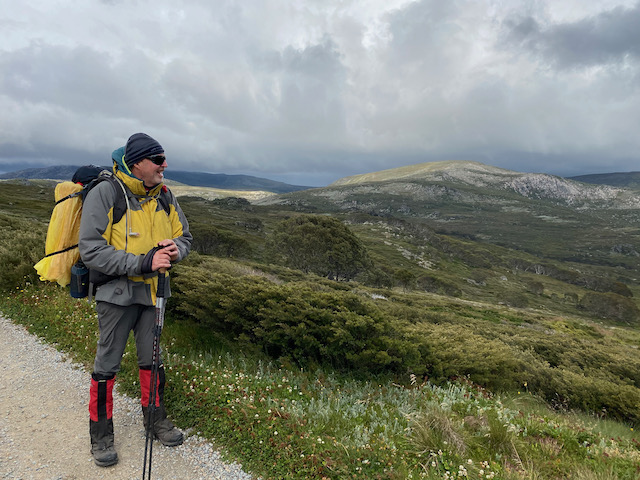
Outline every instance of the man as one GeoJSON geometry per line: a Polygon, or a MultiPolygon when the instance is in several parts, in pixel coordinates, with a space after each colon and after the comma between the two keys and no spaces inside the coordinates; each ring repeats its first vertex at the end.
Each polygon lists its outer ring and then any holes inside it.
{"type": "MultiPolygon", "coordinates": [[[[192,239],[187,221],[175,197],[163,183],[163,173],[167,165],[163,148],[156,140],[143,133],[136,133],[129,138],[125,146],[113,152],[113,170],[118,182],[102,181],[89,192],[83,203],[79,241],[79,248],[82,260],[93,271],[102,274],[95,295],[100,333],[92,376],[89,401],[91,449],[94,461],[99,466],[115,465],[118,460],[114,445],[112,390],[129,334],[133,330],[136,344],[141,392],[141,403],[146,426],[149,403],[155,317],[155,304],[159,269],[166,269],[189,254],[192,239]],[[120,219],[113,218],[116,202],[126,202],[126,210],[120,219]]],[[[163,402],[164,370],[162,365],[159,370],[156,408],[152,433],[166,446],[176,446],[182,443],[183,435],[167,417],[163,402]]],[[[168,274],[165,286],[165,297],[170,296],[168,274]]]]}

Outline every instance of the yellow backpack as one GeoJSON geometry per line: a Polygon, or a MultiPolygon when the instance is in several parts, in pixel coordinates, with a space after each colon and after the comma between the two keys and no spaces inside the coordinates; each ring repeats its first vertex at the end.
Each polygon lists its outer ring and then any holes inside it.
{"type": "Polygon", "coordinates": [[[45,246],[45,257],[34,266],[39,275],[41,280],[56,282],[64,287],[70,284],[71,268],[79,259],[78,242],[82,203],[82,185],[68,181],[57,184],[54,192],[56,203],[53,210],[48,228],[45,246]]]}

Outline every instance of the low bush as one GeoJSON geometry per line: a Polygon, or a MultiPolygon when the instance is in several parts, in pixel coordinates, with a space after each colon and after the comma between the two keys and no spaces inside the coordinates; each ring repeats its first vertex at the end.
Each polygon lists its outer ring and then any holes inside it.
{"type": "Polygon", "coordinates": [[[46,233],[46,226],[40,222],[12,216],[0,213],[0,264],[2,268],[2,275],[0,275],[0,290],[9,291],[21,286],[28,282],[38,282],[38,276],[33,266],[45,255],[44,248],[46,233]]]}
{"type": "Polygon", "coordinates": [[[192,249],[201,254],[213,255],[221,257],[242,257],[246,255],[251,251],[248,243],[244,238],[229,231],[223,230],[211,225],[196,223],[190,227],[193,238],[192,249]]]}
{"type": "Polygon", "coordinates": [[[183,267],[174,275],[175,309],[182,314],[211,327],[260,346],[273,357],[289,357],[300,366],[324,365],[342,369],[346,368],[375,373],[406,371],[409,367],[420,368],[418,347],[392,319],[384,317],[375,304],[356,294],[332,289],[312,282],[293,282],[280,285],[260,276],[233,277],[227,274],[207,273],[200,267],[183,267]]]}
{"type": "Polygon", "coordinates": [[[440,294],[457,297],[461,296],[462,292],[459,287],[434,275],[425,274],[417,277],[417,283],[418,287],[428,292],[438,293],[440,294]]]}
{"type": "Polygon", "coordinates": [[[518,351],[511,348],[500,340],[488,339],[474,333],[463,325],[450,324],[442,325],[423,324],[415,327],[415,337],[423,343],[423,351],[428,352],[423,360],[427,366],[427,373],[431,376],[431,380],[439,383],[455,377],[467,376],[472,381],[496,391],[501,391],[517,389],[522,380],[525,366],[519,359],[518,351]]]}
{"type": "Polygon", "coordinates": [[[640,321],[640,310],[631,298],[614,293],[605,293],[591,292],[584,295],[580,300],[579,307],[589,312],[595,316],[608,319],[627,324],[638,324],[640,321]]]}
{"type": "Polygon", "coordinates": [[[419,295],[389,292],[375,298],[344,283],[319,279],[315,282],[293,277],[289,282],[278,281],[277,277],[254,270],[252,274],[201,257],[191,265],[178,266],[173,273],[174,309],[180,314],[215,330],[260,348],[274,358],[288,358],[297,365],[308,368],[316,365],[371,374],[412,372],[439,384],[456,377],[464,377],[493,391],[513,391],[525,388],[562,407],[604,412],[611,417],[632,422],[640,422],[640,373],[640,362],[630,348],[608,342],[593,328],[555,321],[551,326],[537,325],[532,318],[509,311],[482,310],[448,303],[441,309],[419,295]]]}
{"type": "Polygon", "coordinates": [[[277,224],[269,238],[269,247],[274,256],[280,263],[303,271],[307,273],[312,273],[336,280],[350,280],[372,266],[367,250],[359,238],[353,233],[349,227],[337,219],[329,216],[309,215],[303,215],[289,218],[277,224]]]}

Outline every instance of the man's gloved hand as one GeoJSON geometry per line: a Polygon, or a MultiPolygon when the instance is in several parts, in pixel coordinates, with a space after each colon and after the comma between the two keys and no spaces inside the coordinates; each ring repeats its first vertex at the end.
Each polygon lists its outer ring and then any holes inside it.
{"type": "Polygon", "coordinates": [[[171,268],[171,257],[169,252],[164,250],[165,246],[156,246],[149,251],[145,256],[142,262],[141,271],[142,274],[148,274],[163,268],[167,269],[171,268]]]}

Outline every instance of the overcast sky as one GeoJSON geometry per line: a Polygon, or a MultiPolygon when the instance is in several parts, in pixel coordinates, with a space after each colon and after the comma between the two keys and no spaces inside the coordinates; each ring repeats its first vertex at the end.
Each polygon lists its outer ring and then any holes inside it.
{"type": "Polygon", "coordinates": [[[322,186],[345,176],[430,161],[473,160],[512,170],[546,172],[565,176],[618,171],[640,171],[640,2],[636,0],[188,0],[28,0],[0,0],[0,172],[41,165],[110,163],[111,150],[123,145],[131,134],[144,131],[164,145],[170,169],[254,175],[301,185],[322,186]]]}

